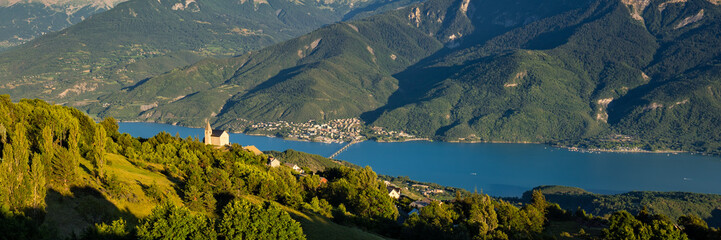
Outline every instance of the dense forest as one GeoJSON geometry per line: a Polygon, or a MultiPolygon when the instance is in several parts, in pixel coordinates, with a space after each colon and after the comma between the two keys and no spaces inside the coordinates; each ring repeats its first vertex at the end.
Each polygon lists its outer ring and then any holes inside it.
{"type": "Polygon", "coordinates": [[[161,133],[149,139],[142,139],[119,133],[116,121],[110,117],[98,123],[77,109],[49,104],[40,100],[22,100],[15,104],[5,95],[0,97],[0,148],[1,156],[0,194],[2,239],[98,239],[282,239],[333,238],[324,231],[336,230],[339,236],[356,236],[357,240],[370,236],[405,239],[544,239],[556,237],[600,239],[717,239],[720,232],[708,226],[704,220],[694,215],[684,215],[675,220],[641,210],[636,216],[624,211],[615,212],[606,218],[594,217],[582,210],[574,212],[562,210],[558,204],[548,202],[540,191],[534,191],[526,203],[512,203],[482,194],[457,192],[456,197],[449,201],[428,201],[426,207],[408,207],[409,199],[396,200],[389,197],[385,185],[370,167],[356,168],[341,166],[328,166],[303,174],[286,167],[268,167],[268,154],[255,155],[236,144],[220,148],[206,145],[197,139],[179,137],[161,133]],[[310,218],[326,221],[326,228],[311,224],[310,218]]]}

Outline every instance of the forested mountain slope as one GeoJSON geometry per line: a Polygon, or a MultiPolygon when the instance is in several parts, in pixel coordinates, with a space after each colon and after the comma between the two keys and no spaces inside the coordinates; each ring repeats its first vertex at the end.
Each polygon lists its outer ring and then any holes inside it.
{"type": "Polygon", "coordinates": [[[0,93],[8,93],[14,96],[32,98],[37,97],[78,106],[96,101],[98,97],[135,84],[149,77],[166,72],[174,68],[188,65],[208,56],[229,57],[244,53],[307,33],[321,26],[347,18],[361,16],[414,2],[410,0],[358,0],[336,1],[245,0],[241,1],[222,0],[212,1],[176,0],[135,0],[119,4],[114,8],[61,31],[49,34],[0,54],[0,93]]]}
{"type": "MultiPolygon", "coordinates": [[[[141,103],[160,106],[142,114],[153,119],[169,119],[190,122],[196,121],[187,117],[203,118],[213,114],[219,114],[230,119],[240,117],[261,120],[281,119],[295,121],[331,119],[360,115],[386,105],[391,94],[398,89],[398,80],[393,75],[400,72],[437,52],[445,52],[443,44],[458,44],[453,37],[470,27],[467,16],[458,13],[461,2],[449,1],[432,1],[416,7],[404,9],[360,20],[330,25],[298,38],[232,59],[224,60],[208,60],[149,80],[104,100],[110,107],[101,111],[106,115],[125,117],[122,113],[137,114],[138,104],[128,110],[124,105],[141,103]],[[169,110],[165,108],[186,109],[186,113],[169,110]],[[204,107],[181,107],[182,104],[199,105],[204,107]],[[416,14],[421,8],[430,14],[416,14]],[[209,94],[208,91],[221,92],[225,94],[209,94]],[[196,109],[203,111],[197,114],[196,109]]],[[[489,3],[487,16],[505,4],[489,3]]],[[[496,27],[492,21],[486,20],[481,27],[488,29],[496,27]]],[[[494,31],[475,38],[488,38],[500,31],[494,31]]],[[[553,9],[546,9],[544,14],[554,13],[553,9]]]]}
{"type": "Polygon", "coordinates": [[[721,29],[718,18],[719,6],[707,1],[690,1],[683,3],[667,3],[655,1],[644,9],[632,10],[634,7],[615,1],[596,1],[583,8],[550,18],[538,20],[464,51],[457,51],[427,64],[413,67],[411,73],[440,67],[459,66],[450,76],[437,79],[439,82],[416,97],[405,98],[408,103],[385,111],[373,123],[381,125],[407,128],[429,135],[436,135],[451,139],[462,138],[508,141],[539,141],[596,137],[614,132],[644,139],[668,141],[666,146],[698,142],[719,143],[718,100],[713,92],[719,79],[715,76],[720,43],[716,37],[721,29]],[[425,122],[414,121],[420,116],[428,116],[425,122]],[[645,13],[639,18],[631,15],[636,11],[645,13]]]}
{"type": "Polygon", "coordinates": [[[232,59],[206,61],[156,77],[108,97],[88,109],[103,116],[116,116],[126,119],[179,123],[192,125],[209,116],[216,116],[216,123],[240,131],[247,122],[275,120],[300,121],[360,117],[369,124],[452,141],[562,142],[567,145],[631,149],[665,148],[714,152],[719,151],[721,115],[719,96],[720,7],[718,2],[705,0],[673,1],[590,0],[586,1],[541,1],[519,0],[513,2],[444,0],[433,0],[365,19],[330,25],[298,38],[232,59]]]}

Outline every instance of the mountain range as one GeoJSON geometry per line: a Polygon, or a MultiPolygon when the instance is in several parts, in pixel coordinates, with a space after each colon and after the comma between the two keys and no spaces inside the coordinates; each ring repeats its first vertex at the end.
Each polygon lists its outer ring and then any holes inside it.
{"type": "MultiPolygon", "coordinates": [[[[429,0],[364,18],[340,18],[348,21],[330,24],[305,35],[258,50],[227,58],[210,58],[158,75],[164,69],[190,62],[186,60],[144,72],[126,80],[111,74],[83,85],[75,81],[76,91],[52,87],[40,80],[48,76],[13,82],[14,89],[1,91],[36,96],[50,88],[50,99],[80,107],[101,117],[111,116],[124,120],[156,121],[194,126],[211,116],[216,126],[242,131],[250,122],[282,120],[297,122],[357,117],[372,125],[447,141],[556,142],[566,145],[611,148],[675,149],[717,153],[721,150],[721,108],[719,68],[721,49],[720,2],[716,0],[556,0],[546,1],[429,0]],[[30,90],[45,85],[46,89],[30,90]]],[[[14,70],[8,71],[8,54],[27,55],[43,41],[58,39],[48,37],[27,44],[11,53],[0,55],[0,71],[16,74],[14,70]]],[[[217,41],[218,51],[193,52],[194,56],[223,56],[253,48],[217,41]]],[[[77,29],[94,29],[81,26],[93,23],[98,16],[59,33],[58,37],[77,29]]],[[[107,13],[111,14],[132,9],[121,5],[107,13]]],[[[30,73],[32,68],[23,62],[24,69],[20,72],[30,73]]],[[[173,41],[166,48],[180,48],[173,41]]],[[[132,1],[127,6],[150,2],[132,1]]]]}
{"type": "Polygon", "coordinates": [[[112,9],[93,16],[66,29],[48,34],[0,54],[0,85],[5,93],[21,97],[40,97],[62,103],[94,102],[98,97],[138,83],[144,79],[169,71],[176,67],[186,66],[206,57],[228,57],[238,55],[307,33],[321,26],[348,18],[359,17],[399,5],[406,4],[414,0],[363,0],[329,1],[250,0],[236,1],[225,0],[211,1],[177,0],[134,0],[121,3],[112,9]]]}

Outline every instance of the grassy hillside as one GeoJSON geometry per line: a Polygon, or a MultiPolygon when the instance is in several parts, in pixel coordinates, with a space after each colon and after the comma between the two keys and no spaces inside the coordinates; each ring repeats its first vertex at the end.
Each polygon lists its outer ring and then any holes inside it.
{"type": "Polygon", "coordinates": [[[51,191],[46,200],[47,204],[47,212],[43,225],[51,229],[57,229],[57,237],[67,236],[72,233],[80,234],[89,227],[98,222],[110,222],[121,217],[133,223],[137,223],[138,219],[149,215],[152,209],[158,204],[157,200],[147,195],[143,189],[147,188],[152,185],[156,185],[168,200],[176,204],[182,204],[182,201],[175,192],[175,183],[171,182],[164,175],[134,166],[123,156],[108,153],[108,172],[117,176],[117,181],[125,186],[123,194],[129,197],[122,199],[109,195],[102,186],[96,182],[89,169],[93,169],[92,164],[86,160],[81,161],[78,170],[80,179],[85,183],[71,188],[66,192],[51,191]]]}
{"type": "MultiPolygon", "coordinates": [[[[170,180],[165,175],[134,165],[121,155],[108,154],[108,173],[117,176],[117,181],[124,186],[123,193],[128,198],[120,199],[105,192],[105,188],[95,183],[92,173],[87,170],[93,168],[89,160],[81,161],[79,166],[80,178],[88,185],[79,185],[72,188],[66,193],[51,191],[48,195],[45,219],[43,223],[44,227],[57,230],[55,237],[63,237],[73,233],[79,235],[88,228],[99,222],[109,222],[122,217],[132,224],[136,224],[138,220],[149,215],[154,207],[160,203],[147,193],[149,186],[156,186],[164,197],[163,199],[182,206],[183,202],[176,191],[177,183],[170,180]]],[[[284,207],[296,220],[300,222],[308,239],[386,239],[377,235],[363,231],[357,228],[339,225],[322,216],[302,212],[288,207],[284,207]]],[[[248,194],[246,198],[258,203],[262,203],[266,200],[248,194]]]]}

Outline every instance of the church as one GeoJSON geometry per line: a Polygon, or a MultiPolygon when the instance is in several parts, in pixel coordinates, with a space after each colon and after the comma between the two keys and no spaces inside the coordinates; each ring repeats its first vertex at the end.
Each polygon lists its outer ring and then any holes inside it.
{"type": "Polygon", "coordinates": [[[212,129],[209,123],[210,122],[206,120],[206,126],[205,130],[204,143],[209,145],[222,146],[229,145],[229,135],[226,131],[222,130],[216,130],[212,129]]]}

